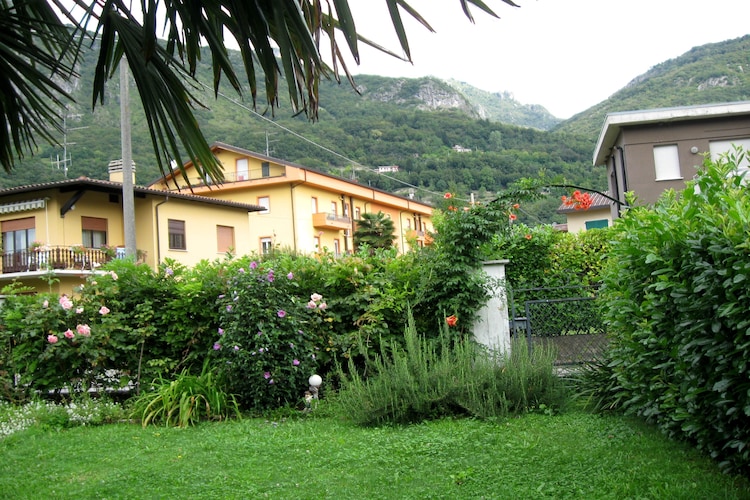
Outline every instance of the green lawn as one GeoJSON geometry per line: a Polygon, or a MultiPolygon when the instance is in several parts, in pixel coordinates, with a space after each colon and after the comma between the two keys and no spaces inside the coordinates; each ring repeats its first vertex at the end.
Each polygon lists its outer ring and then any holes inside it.
{"type": "Polygon", "coordinates": [[[360,428],[332,418],[311,418],[278,422],[256,419],[206,424],[186,429],[148,427],[126,424],[47,430],[35,427],[0,439],[0,498],[217,498],[342,499],[511,498],[646,498],[661,499],[750,498],[750,486],[746,480],[720,473],[715,464],[688,446],[669,441],[652,428],[622,417],[604,417],[576,411],[554,416],[535,414],[494,422],[467,420],[443,420],[402,427],[360,428]]]}

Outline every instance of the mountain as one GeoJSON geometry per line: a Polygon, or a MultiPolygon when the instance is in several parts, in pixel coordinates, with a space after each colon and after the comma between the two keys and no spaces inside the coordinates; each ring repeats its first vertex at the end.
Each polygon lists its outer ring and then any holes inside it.
{"type": "Polygon", "coordinates": [[[656,65],[602,102],[574,116],[558,125],[554,130],[597,138],[607,113],[658,108],[750,100],[750,34],[736,39],[695,47],[683,55],[656,65]]]}

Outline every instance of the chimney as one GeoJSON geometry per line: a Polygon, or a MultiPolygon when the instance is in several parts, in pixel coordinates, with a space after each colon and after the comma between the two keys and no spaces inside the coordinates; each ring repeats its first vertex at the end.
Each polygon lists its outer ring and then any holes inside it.
{"type": "MultiPolygon", "coordinates": [[[[123,183],[123,177],[122,158],[117,160],[111,160],[108,165],[109,181],[112,182],[123,183]]],[[[135,183],[136,165],[134,160],[132,162],[132,179],[134,185],[135,183]]]]}

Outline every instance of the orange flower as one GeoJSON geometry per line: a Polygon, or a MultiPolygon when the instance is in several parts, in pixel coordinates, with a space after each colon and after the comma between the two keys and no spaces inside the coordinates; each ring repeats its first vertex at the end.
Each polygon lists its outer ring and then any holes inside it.
{"type": "Polygon", "coordinates": [[[446,194],[445,192],[444,199],[448,199],[452,198],[452,194],[449,192],[447,192],[446,194]]]}
{"type": "Polygon", "coordinates": [[[527,240],[531,240],[532,239],[532,235],[530,234],[526,234],[525,237],[527,240]]]}
{"type": "Polygon", "coordinates": [[[514,214],[512,213],[509,215],[509,219],[512,221],[517,219],[517,216],[514,214]]]}
{"type": "Polygon", "coordinates": [[[455,211],[457,210],[456,207],[451,205],[451,206],[448,207],[448,210],[451,211],[455,211]]]}
{"type": "Polygon", "coordinates": [[[514,204],[513,205],[513,209],[518,209],[520,208],[520,204],[516,203],[514,204]]]}
{"type": "Polygon", "coordinates": [[[446,322],[450,328],[454,326],[457,324],[457,318],[455,315],[451,315],[451,316],[446,317],[446,322]]]}

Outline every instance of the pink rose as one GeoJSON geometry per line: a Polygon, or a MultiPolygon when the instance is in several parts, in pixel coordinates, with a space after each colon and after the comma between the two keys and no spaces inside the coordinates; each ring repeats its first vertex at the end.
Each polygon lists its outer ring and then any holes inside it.
{"type": "Polygon", "coordinates": [[[68,339],[71,339],[75,337],[75,335],[71,329],[67,329],[64,333],[63,335],[68,339]]]}
{"type": "Polygon", "coordinates": [[[72,302],[66,295],[62,295],[59,300],[59,303],[61,307],[65,310],[69,310],[73,307],[73,303],[72,302]]]}
{"type": "Polygon", "coordinates": [[[55,335],[48,335],[47,338],[48,342],[52,344],[57,343],[58,341],[58,337],[55,335]]]}
{"type": "Polygon", "coordinates": [[[76,329],[78,333],[79,334],[87,337],[90,336],[91,331],[90,327],[86,324],[81,324],[77,325],[76,329]]]}
{"type": "Polygon", "coordinates": [[[110,309],[105,306],[102,306],[99,311],[99,312],[101,315],[105,315],[109,313],[110,311],[110,309]]]}

